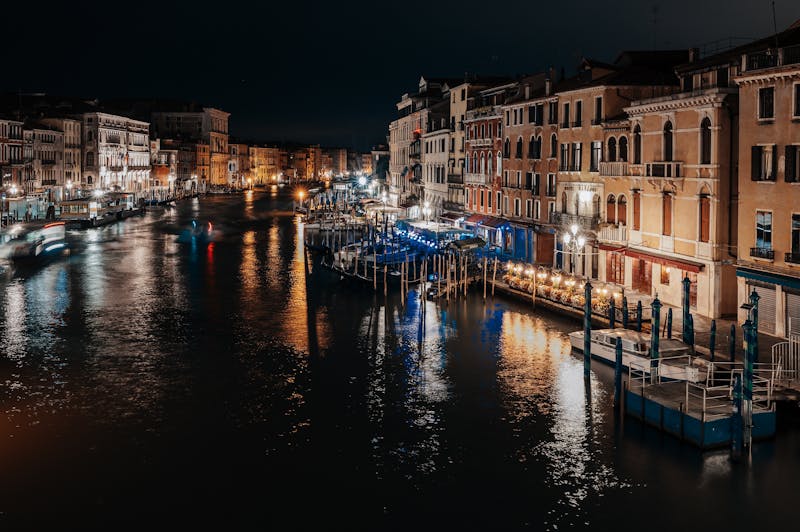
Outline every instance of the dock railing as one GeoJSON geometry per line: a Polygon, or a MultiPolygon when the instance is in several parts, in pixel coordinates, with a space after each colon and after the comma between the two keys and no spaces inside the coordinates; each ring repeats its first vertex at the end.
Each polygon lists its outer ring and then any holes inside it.
{"type": "Polygon", "coordinates": [[[792,334],[788,341],[777,343],[772,348],[772,363],[777,369],[775,381],[782,386],[796,388],[800,387],[800,335],[792,334]]]}

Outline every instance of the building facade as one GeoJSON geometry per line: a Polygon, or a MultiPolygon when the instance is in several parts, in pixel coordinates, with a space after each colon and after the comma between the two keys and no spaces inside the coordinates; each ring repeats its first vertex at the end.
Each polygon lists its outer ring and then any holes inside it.
{"type": "Polygon", "coordinates": [[[83,173],[87,187],[130,192],[138,192],[144,189],[149,180],[150,167],[149,138],[149,123],[117,115],[99,112],[91,112],[82,114],[83,152],[83,173]]]}
{"type": "Polygon", "coordinates": [[[19,121],[0,119],[0,183],[4,187],[14,186],[21,188],[24,181],[23,171],[24,167],[23,152],[23,123],[19,121]]]}
{"type": "Polygon", "coordinates": [[[46,118],[39,121],[46,126],[57,130],[63,132],[63,184],[66,190],[67,195],[82,188],[84,184],[82,173],[82,146],[81,121],[70,118],[46,118]]]}

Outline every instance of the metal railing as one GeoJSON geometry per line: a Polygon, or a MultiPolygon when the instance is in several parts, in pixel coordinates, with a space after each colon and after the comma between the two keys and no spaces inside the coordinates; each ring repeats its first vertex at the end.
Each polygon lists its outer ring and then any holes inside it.
{"type": "Polygon", "coordinates": [[[788,263],[799,264],[800,264],[800,252],[787,252],[786,254],[785,252],[784,262],[788,263]]]}
{"type": "Polygon", "coordinates": [[[601,176],[620,177],[628,175],[628,162],[624,161],[601,161],[599,164],[599,171],[601,176]]]}
{"type": "Polygon", "coordinates": [[[681,177],[681,162],[665,161],[660,162],[645,163],[646,175],[648,177],[675,178],[681,177]]]}
{"type": "Polygon", "coordinates": [[[778,368],[775,380],[780,384],[784,386],[795,386],[800,385],[800,335],[791,335],[788,341],[778,343],[772,346],[772,364],[778,368]]]}
{"type": "Polygon", "coordinates": [[[800,45],[794,45],[792,46],[764,50],[747,54],[742,58],[744,59],[745,71],[750,71],[800,63],[800,45]]]}
{"type": "Polygon", "coordinates": [[[568,226],[576,223],[581,229],[588,230],[595,230],[599,222],[599,217],[579,215],[567,213],[555,212],[550,212],[550,223],[557,225],[568,226]]]}
{"type": "Polygon", "coordinates": [[[620,242],[627,242],[627,227],[624,225],[615,225],[613,226],[607,226],[600,229],[597,233],[597,237],[599,241],[620,242]]]}
{"type": "Polygon", "coordinates": [[[774,250],[770,248],[758,247],[750,247],[750,256],[752,257],[770,260],[774,260],[774,250]]]}

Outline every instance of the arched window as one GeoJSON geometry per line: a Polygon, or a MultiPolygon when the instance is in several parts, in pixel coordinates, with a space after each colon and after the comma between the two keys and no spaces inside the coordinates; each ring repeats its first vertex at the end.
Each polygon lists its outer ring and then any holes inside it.
{"type": "Polygon", "coordinates": [[[627,219],[627,201],[625,195],[620,195],[618,199],[617,206],[617,220],[620,225],[626,225],[627,219]]]}
{"type": "Polygon", "coordinates": [[[88,131],[87,132],[87,141],[92,141],[93,139],[93,132],[94,131],[90,130],[88,131]]]}
{"type": "Polygon", "coordinates": [[[536,157],[535,155],[536,151],[535,147],[536,141],[535,137],[531,136],[529,141],[528,152],[528,158],[531,159],[535,159],[536,157]]]}
{"type": "Polygon", "coordinates": [[[481,153],[480,166],[480,172],[481,174],[485,174],[486,167],[485,154],[486,153],[481,153]]]}
{"type": "Polygon", "coordinates": [[[616,222],[616,200],[614,195],[610,194],[607,199],[607,222],[612,224],[616,222]]]}
{"type": "Polygon", "coordinates": [[[550,144],[550,157],[552,158],[556,158],[558,149],[557,138],[556,134],[555,133],[551,135],[550,144]]]}
{"type": "Polygon", "coordinates": [[[621,136],[619,139],[618,149],[619,161],[627,162],[628,158],[628,144],[627,137],[621,136]]]}
{"type": "Polygon", "coordinates": [[[664,125],[663,132],[663,161],[673,161],[673,127],[671,121],[667,121],[664,125]]]}
{"type": "Polygon", "coordinates": [[[534,158],[537,159],[541,159],[542,155],[542,149],[543,139],[541,135],[539,135],[536,139],[535,145],[536,149],[534,158]]]}
{"type": "Polygon", "coordinates": [[[633,193],[633,230],[640,231],[641,211],[641,193],[636,189],[633,193]]]}
{"type": "Polygon", "coordinates": [[[597,194],[595,194],[593,198],[593,202],[592,207],[593,208],[592,215],[593,218],[598,219],[600,216],[601,197],[597,194]]]}
{"type": "Polygon", "coordinates": [[[616,161],[617,153],[617,144],[615,136],[608,139],[607,147],[608,151],[608,161],[612,162],[616,161]]]}
{"type": "Polygon", "coordinates": [[[496,175],[501,175],[502,165],[502,159],[501,152],[499,151],[497,152],[496,169],[496,175]]]}
{"type": "Polygon", "coordinates": [[[471,172],[471,165],[470,167],[471,162],[471,158],[469,152],[466,154],[465,163],[465,167],[467,172],[471,172]]]}
{"type": "Polygon", "coordinates": [[[86,155],[86,165],[90,167],[94,167],[94,153],[92,152],[87,152],[86,155]]]}
{"type": "Polygon", "coordinates": [[[493,167],[492,169],[493,163],[493,155],[490,151],[487,155],[486,159],[487,167],[486,171],[487,175],[492,175],[493,167]]]}
{"type": "Polygon", "coordinates": [[[566,192],[562,192],[562,196],[561,201],[562,205],[561,206],[561,212],[563,213],[567,213],[567,196],[566,192]]]}
{"type": "Polygon", "coordinates": [[[641,127],[637,124],[634,129],[633,138],[634,164],[641,164],[642,158],[641,127]]]}
{"type": "Polygon", "coordinates": [[[699,240],[702,242],[709,242],[710,238],[710,194],[708,188],[704,186],[699,197],[699,240]]]}
{"type": "Polygon", "coordinates": [[[506,158],[510,158],[510,141],[507,137],[504,142],[503,151],[503,157],[506,158]]]}
{"type": "Polygon", "coordinates": [[[515,156],[517,159],[521,159],[523,155],[523,142],[522,137],[519,137],[517,141],[516,146],[515,156]]]}
{"type": "Polygon", "coordinates": [[[711,164],[711,123],[708,117],[707,117],[702,120],[700,128],[700,132],[701,150],[700,148],[701,157],[700,164],[711,164]]]}

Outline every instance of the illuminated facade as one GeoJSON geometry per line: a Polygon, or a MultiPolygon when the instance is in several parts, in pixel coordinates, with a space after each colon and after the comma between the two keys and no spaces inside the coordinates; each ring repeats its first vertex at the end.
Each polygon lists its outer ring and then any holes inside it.
{"type": "Polygon", "coordinates": [[[98,112],[82,114],[83,152],[83,173],[86,186],[128,192],[138,192],[145,189],[149,180],[150,166],[149,123],[121,116],[98,112]]]}

